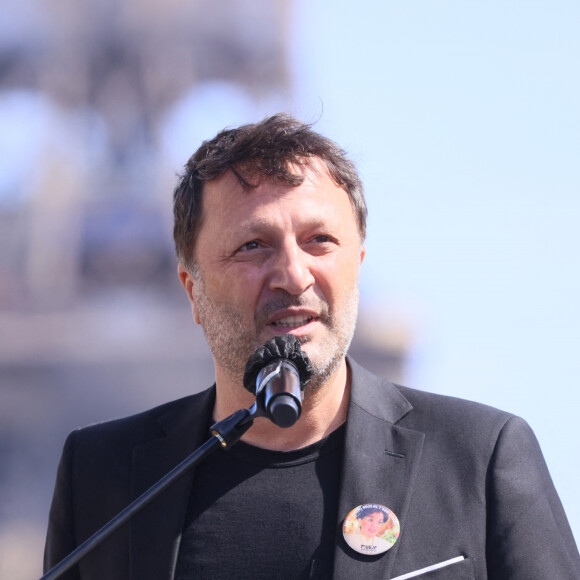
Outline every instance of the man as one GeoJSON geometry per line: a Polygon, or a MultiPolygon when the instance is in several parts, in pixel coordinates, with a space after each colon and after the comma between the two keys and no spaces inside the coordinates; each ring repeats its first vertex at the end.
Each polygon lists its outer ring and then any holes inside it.
{"type": "Polygon", "coordinates": [[[214,356],[216,385],[206,391],[129,418],[79,430],[69,436],[61,459],[49,525],[45,565],[51,567],[207,439],[210,424],[252,404],[255,398],[241,385],[246,363],[254,350],[276,335],[295,334],[315,369],[298,422],[285,430],[259,418],[239,443],[206,459],[83,560],[66,578],[98,579],[277,578],[406,578],[427,574],[426,579],[580,579],[580,556],[534,435],[522,419],[485,406],[393,385],[367,372],[346,355],[354,331],[358,299],[358,274],[365,252],[366,205],[357,171],[338,146],[287,115],[277,115],[260,123],[222,132],[202,146],[189,161],[174,194],[175,240],[179,261],[178,274],[190,301],[195,322],[201,325],[214,356]],[[377,506],[399,525],[398,539],[381,554],[360,553],[346,544],[342,525],[365,504],[377,506]]]}

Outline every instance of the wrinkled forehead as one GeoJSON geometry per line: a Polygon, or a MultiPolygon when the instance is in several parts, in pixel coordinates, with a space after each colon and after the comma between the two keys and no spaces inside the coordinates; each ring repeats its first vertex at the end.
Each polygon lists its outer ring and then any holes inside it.
{"type": "Polygon", "coordinates": [[[204,221],[216,211],[230,213],[235,210],[235,206],[247,208],[268,202],[273,202],[285,196],[296,194],[301,196],[301,203],[309,203],[309,199],[318,199],[321,191],[327,192],[327,199],[329,203],[341,205],[346,202],[352,207],[353,217],[356,221],[355,209],[346,189],[335,182],[326,168],[320,161],[313,160],[310,165],[288,165],[287,170],[288,174],[287,178],[265,175],[251,167],[243,165],[237,165],[229,169],[216,178],[205,183],[202,199],[202,220],[204,221]]]}
{"type": "Polygon", "coordinates": [[[216,181],[208,183],[202,209],[205,224],[227,221],[232,224],[240,223],[248,219],[256,220],[262,215],[270,215],[275,208],[289,216],[291,212],[304,218],[317,216],[319,220],[331,220],[332,216],[337,216],[345,228],[347,221],[352,223],[352,228],[357,228],[355,212],[346,191],[338,186],[325,174],[317,174],[307,169],[300,185],[290,185],[286,181],[268,178],[264,178],[250,187],[244,186],[233,172],[229,171],[216,181]]]}

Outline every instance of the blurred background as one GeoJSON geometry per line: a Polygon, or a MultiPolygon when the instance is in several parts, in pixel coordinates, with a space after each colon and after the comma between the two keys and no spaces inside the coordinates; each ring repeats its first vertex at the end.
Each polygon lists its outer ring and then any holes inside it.
{"type": "Polygon", "coordinates": [[[192,323],[187,300],[178,283],[171,237],[171,194],[178,172],[199,144],[222,128],[256,120],[279,111],[289,111],[340,143],[357,163],[366,186],[370,214],[367,253],[362,276],[360,321],[352,351],[356,359],[380,374],[413,387],[480,401],[524,416],[535,430],[576,536],[580,541],[580,466],[573,451],[580,442],[580,315],[579,228],[580,198],[580,4],[574,0],[402,1],[252,0],[0,0],[0,578],[23,580],[40,576],[44,535],[57,465],[65,436],[75,427],[136,412],[209,386],[213,381],[211,361],[200,330],[192,323]]]}

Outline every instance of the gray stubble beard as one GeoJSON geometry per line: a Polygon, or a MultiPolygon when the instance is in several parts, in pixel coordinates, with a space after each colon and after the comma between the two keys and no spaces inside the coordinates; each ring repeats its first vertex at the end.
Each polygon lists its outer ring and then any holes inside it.
{"type": "MultiPolygon", "coordinates": [[[[288,295],[272,301],[256,314],[253,329],[244,323],[240,312],[226,304],[220,304],[209,298],[205,289],[205,283],[199,267],[194,267],[191,272],[194,279],[194,297],[203,332],[209,345],[216,364],[236,383],[243,385],[243,377],[247,360],[262,344],[258,337],[258,329],[263,327],[264,321],[272,311],[292,305],[307,305],[307,301],[288,295]]],[[[325,313],[320,320],[330,329],[329,339],[319,346],[318,353],[310,357],[314,370],[312,378],[306,389],[306,393],[315,393],[334,375],[347,353],[353,337],[357,319],[359,294],[357,281],[344,308],[342,320],[336,320],[336,313],[331,312],[326,302],[316,306],[325,313]]],[[[301,344],[307,345],[311,339],[300,339],[301,344]]]]}

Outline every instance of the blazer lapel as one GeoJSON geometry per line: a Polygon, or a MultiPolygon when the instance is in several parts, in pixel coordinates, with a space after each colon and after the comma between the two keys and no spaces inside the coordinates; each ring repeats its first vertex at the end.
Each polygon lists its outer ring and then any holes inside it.
{"type": "MultiPolygon", "coordinates": [[[[131,579],[153,578],[164,580],[173,578],[185,515],[187,510],[194,473],[194,469],[190,469],[187,473],[174,483],[131,520],[131,579]]],[[[143,445],[136,447],[133,452],[132,497],[137,497],[160,479],[202,444],[209,439],[208,422],[211,417],[215,395],[215,387],[193,397],[185,404],[174,406],[158,420],[158,437],[143,445]]]]}
{"type": "Polygon", "coordinates": [[[411,405],[392,384],[373,375],[349,359],[352,374],[351,393],[348,415],[339,504],[337,538],[334,567],[334,579],[345,580],[357,577],[368,579],[389,578],[399,545],[404,542],[406,517],[422,449],[424,437],[423,433],[400,427],[395,424],[412,409],[411,405]],[[356,552],[346,544],[342,535],[342,525],[347,514],[356,507],[366,503],[376,503],[384,505],[394,512],[400,522],[400,537],[390,550],[378,556],[365,556],[356,552]]]}

